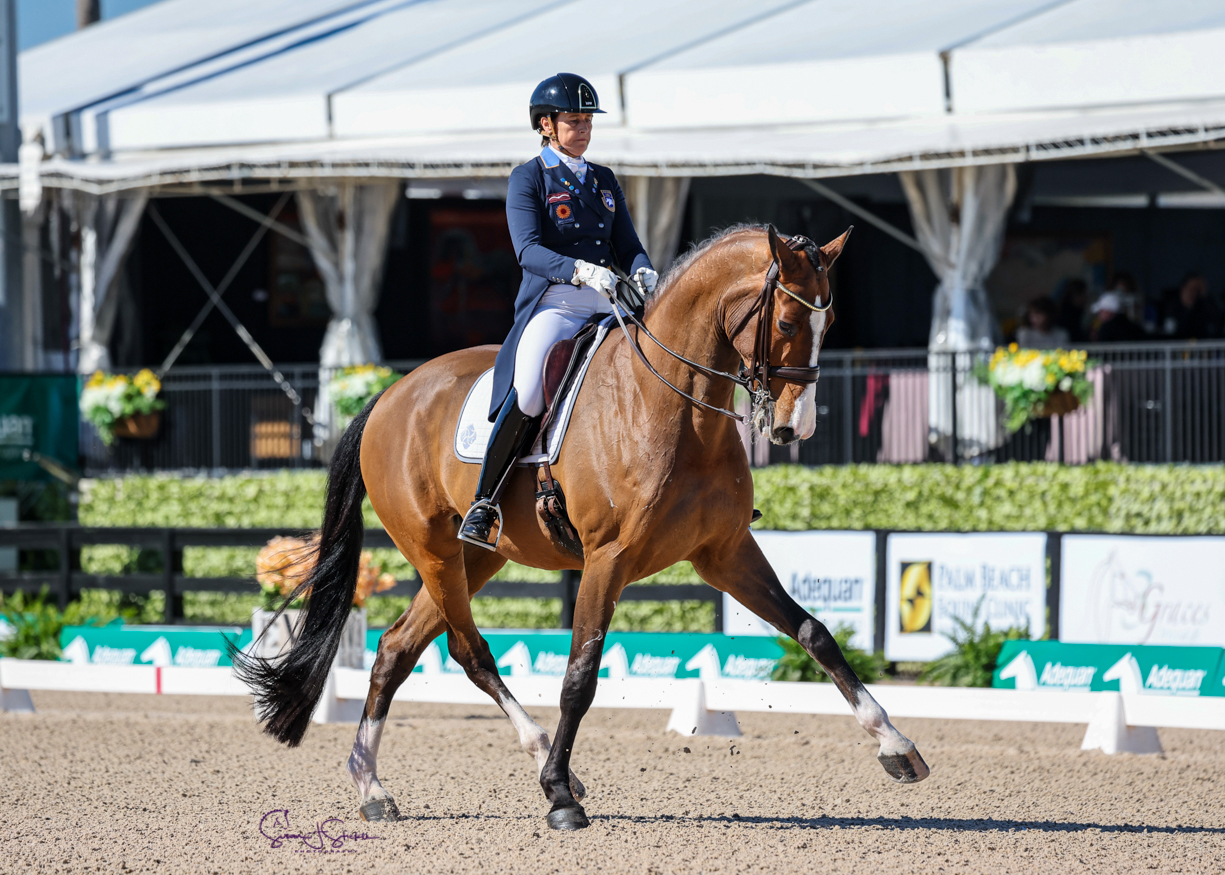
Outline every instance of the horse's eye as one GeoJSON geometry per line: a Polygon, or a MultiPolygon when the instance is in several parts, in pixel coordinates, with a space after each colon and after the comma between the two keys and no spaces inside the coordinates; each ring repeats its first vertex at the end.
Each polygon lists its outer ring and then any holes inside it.
{"type": "Polygon", "coordinates": [[[788,337],[795,337],[798,332],[798,326],[780,319],[777,323],[779,329],[788,337]]]}

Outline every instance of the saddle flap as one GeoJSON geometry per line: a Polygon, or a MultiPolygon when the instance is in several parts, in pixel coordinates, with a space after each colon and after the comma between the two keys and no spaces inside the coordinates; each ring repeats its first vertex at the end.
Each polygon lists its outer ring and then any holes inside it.
{"type": "Polygon", "coordinates": [[[546,419],[551,419],[547,414],[553,408],[555,400],[563,396],[570,381],[577,369],[577,365],[582,359],[597,330],[597,322],[587,322],[574,337],[556,342],[548,351],[543,367],[543,386],[546,409],[546,419]]]}

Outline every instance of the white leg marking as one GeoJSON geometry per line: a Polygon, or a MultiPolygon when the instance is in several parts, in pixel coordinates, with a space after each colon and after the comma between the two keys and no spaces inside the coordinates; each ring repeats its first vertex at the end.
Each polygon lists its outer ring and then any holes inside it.
{"type": "Polygon", "coordinates": [[[363,719],[359,727],[352,752],[347,764],[349,774],[361,796],[362,803],[379,798],[391,798],[389,794],[381,787],[376,774],[376,757],[385,721],[370,721],[363,719]]]}
{"type": "Polygon", "coordinates": [[[854,709],[855,718],[867,732],[879,741],[881,754],[903,754],[913,748],[912,742],[903,735],[891,724],[885,711],[864,688],[859,694],[859,700],[854,709]]]}
{"type": "MultiPolygon", "coordinates": [[[[521,745],[525,751],[536,760],[538,779],[542,772],[551,751],[551,745],[546,731],[531,719],[517,701],[513,699],[499,701],[519,736],[521,745]]],[[[585,788],[571,769],[569,777],[571,791],[577,801],[581,801],[585,795],[585,788]]]]}

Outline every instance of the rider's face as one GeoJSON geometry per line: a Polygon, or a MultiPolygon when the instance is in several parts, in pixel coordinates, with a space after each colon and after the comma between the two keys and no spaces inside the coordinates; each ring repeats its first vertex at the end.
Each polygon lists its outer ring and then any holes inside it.
{"type": "Polygon", "coordinates": [[[555,129],[548,117],[541,120],[547,136],[555,140],[564,151],[575,157],[581,156],[589,146],[592,127],[592,113],[557,113],[555,129]]]}

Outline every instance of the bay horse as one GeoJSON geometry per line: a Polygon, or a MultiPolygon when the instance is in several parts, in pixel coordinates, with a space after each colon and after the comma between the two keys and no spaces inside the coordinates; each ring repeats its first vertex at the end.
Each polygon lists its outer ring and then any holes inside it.
{"type": "Polygon", "coordinates": [[[271,662],[236,653],[236,671],[251,686],[265,731],[291,746],[300,744],[324,685],[349,611],[363,538],[361,503],[366,493],[389,535],[422,577],[423,590],[381,639],[348,770],[361,796],[360,815],[370,821],[399,819],[398,808],[376,775],[376,756],[390,703],[427,645],[445,630],[450,655],[510,719],[525,751],[535,758],[553,829],[580,829],[590,825],[580,801],[585,791],[569,766],[579,724],[593,701],[606,631],[626,585],[687,559],[704,581],[734,598],[802,646],[832,678],[861,726],[879,742],[878,759],[891,779],[901,783],[921,782],[930,772],[914,744],[898,731],[847,663],[827,627],[803,610],[785,591],[748,529],[753,515],[753,482],[740,435],[726,409],[733,405],[734,371],[769,375],[759,384],[754,422],[774,443],[789,444],[815,432],[815,372],[821,343],[834,318],[828,270],[841,252],[850,230],[821,248],[802,238],[803,251],[793,251],[771,227],[736,226],[701,245],[677,263],[648,303],[641,329],[609,334],[587,372],[554,476],[564,486],[571,520],[582,544],[583,559],[561,547],[535,512],[535,479],[526,468],[514,472],[501,499],[504,517],[496,553],[464,544],[455,537],[478,477],[479,465],[460,462],[451,450],[458,414],[470,387],[492,364],[498,347],[484,346],[448,354],[420,366],[372,401],[349,426],[332,457],[316,567],[302,588],[311,587],[301,640],[286,656],[271,662]],[[507,560],[545,569],[582,569],[554,744],[511,695],[473,619],[469,601],[507,560]]]}

